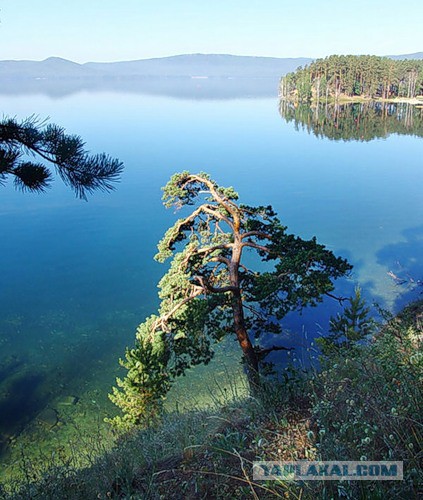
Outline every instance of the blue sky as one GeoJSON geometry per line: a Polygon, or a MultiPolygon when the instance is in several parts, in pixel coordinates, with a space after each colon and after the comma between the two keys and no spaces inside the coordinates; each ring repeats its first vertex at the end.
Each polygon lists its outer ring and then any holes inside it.
{"type": "Polygon", "coordinates": [[[260,0],[104,0],[73,0],[68,2],[55,0],[0,0],[0,59],[44,59],[50,56],[59,56],[78,62],[128,60],[188,53],[222,53],[282,57],[322,57],[333,53],[344,54],[374,54],[381,55],[409,53],[423,50],[422,24],[423,4],[422,0],[352,0],[348,2],[341,0],[260,0]]]}

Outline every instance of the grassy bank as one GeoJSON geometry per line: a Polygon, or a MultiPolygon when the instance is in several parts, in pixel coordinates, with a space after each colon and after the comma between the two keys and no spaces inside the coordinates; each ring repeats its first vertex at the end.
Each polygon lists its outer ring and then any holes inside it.
{"type": "Polygon", "coordinates": [[[423,332],[423,300],[407,308],[397,318],[388,318],[369,344],[342,349],[322,360],[322,371],[308,373],[288,368],[280,379],[266,384],[261,399],[235,398],[224,406],[210,408],[206,410],[167,414],[158,426],[122,436],[112,450],[103,449],[101,441],[97,436],[81,436],[86,442],[83,453],[65,459],[52,455],[49,468],[35,470],[22,458],[24,482],[3,485],[0,490],[0,498],[80,499],[111,498],[181,499],[192,498],[280,498],[305,499],[328,498],[418,498],[423,476],[421,467],[423,442],[422,400],[423,370],[422,338],[423,332]],[[402,460],[404,464],[404,481],[320,481],[301,483],[274,481],[255,483],[252,478],[252,462],[256,460],[277,460],[291,461],[300,460],[402,460]]]}

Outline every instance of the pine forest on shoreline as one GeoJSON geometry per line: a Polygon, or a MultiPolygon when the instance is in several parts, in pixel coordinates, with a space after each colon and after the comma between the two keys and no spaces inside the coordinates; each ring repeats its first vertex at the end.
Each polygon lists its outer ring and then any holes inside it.
{"type": "Polygon", "coordinates": [[[389,58],[376,56],[332,55],[323,59],[318,59],[307,66],[298,68],[295,72],[289,73],[280,79],[279,94],[280,98],[298,102],[306,102],[323,100],[354,101],[365,99],[401,100],[418,103],[417,97],[423,94],[423,60],[393,60],[389,58]]]}

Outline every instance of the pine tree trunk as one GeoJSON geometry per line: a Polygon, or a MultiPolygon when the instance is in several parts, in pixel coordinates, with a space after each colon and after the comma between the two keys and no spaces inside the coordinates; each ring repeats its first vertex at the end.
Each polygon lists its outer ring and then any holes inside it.
{"type": "Polygon", "coordinates": [[[239,231],[239,221],[235,222],[234,234],[235,244],[233,248],[231,262],[229,269],[230,273],[230,279],[231,285],[235,288],[232,292],[232,307],[234,323],[234,328],[236,336],[243,353],[246,366],[248,381],[251,395],[254,396],[258,394],[260,384],[258,358],[250,339],[247,331],[246,326],[239,279],[239,269],[242,251],[242,246],[239,231]]]}
{"type": "Polygon", "coordinates": [[[245,326],[245,320],[240,292],[233,292],[232,305],[235,332],[240,346],[243,352],[246,366],[248,382],[249,384],[251,395],[255,395],[258,393],[260,384],[259,373],[258,358],[251,342],[245,326]]]}
{"type": "Polygon", "coordinates": [[[320,99],[320,75],[317,79],[317,84],[316,93],[317,99],[317,103],[319,103],[320,99]]]}

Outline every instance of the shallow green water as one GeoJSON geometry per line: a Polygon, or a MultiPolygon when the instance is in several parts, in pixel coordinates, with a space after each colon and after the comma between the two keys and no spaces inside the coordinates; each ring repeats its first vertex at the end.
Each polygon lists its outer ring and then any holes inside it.
{"type": "MultiPolygon", "coordinates": [[[[306,238],[314,235],[335,252],[348,258],[355,266],[351,280],[339,284],[339,293],[349,294],[358,282],[368,297],[386,307],[397,308],[413,294],[405,285],[399,288],[387,274],[390,270],[399,276],[420,279],[423,229],[422,178],[422,140],[418,136],[393,134],[366,141],[329,140],[322,135],[315,136],[293,122],[287,122],[280,116],[277,98],[259,98],[190,100],[130,93],[84,92],[55,98],[39,94],[2,97],[3,112],[20,118],[36,113],[81,135],[93,152],[106,151],[124,161],[126,169],[118,189],[112,194],[95,194],[87,203],[77,200],[57,179],[53,189],[43,196],[15,192],[10,184],[1,188],[0,218],[2,270],[0,290],[0,428],[3,474],[18,457],[21,444],[33,456],[67,446],[68,441],[93,432],[108,433],[101,420],[115,410],[106,397],[119,371],[117,360],[133,341],[136,326],[158,306],[156,284],[165,268],[152,260],[158,240],[176,216],[162,207],[160,189],[172,173],[185,169],[207,171],[221,184],[234,186],[246,204],[272,204],[290,230],[306,238]]],[[[234,378],[242,377],[235,343],[229,341],[211,367],[196,369],[176,387],[169,399],[170,408],[177,401],[181,408],[203,403],[232,390],[234,378]]],[[[337,303],[325,302],[320,309],[286,319],[286,345],[301,346],[323,330],[329,314],[337,310],[337,303]]]]}

